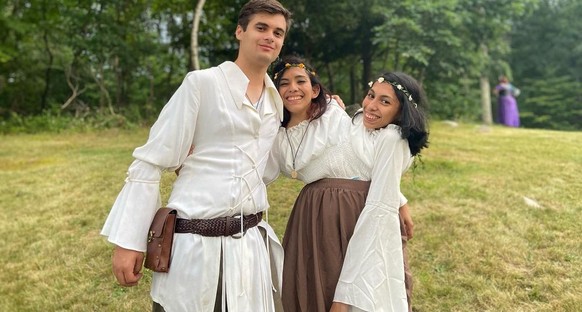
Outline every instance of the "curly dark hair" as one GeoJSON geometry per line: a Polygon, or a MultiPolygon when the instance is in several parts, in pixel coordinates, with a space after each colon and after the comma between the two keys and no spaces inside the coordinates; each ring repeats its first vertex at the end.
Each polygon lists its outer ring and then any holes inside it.
{"type": "MultiPolygon", "coordinates": [[[[429,134],[427,117],[425,111],[428,105],[425,93],[421,85],[413,78],[407,74],[400,72],[386,72],[378,77],[383,77],[385,81],[402,85],[412,97],[413,101],[410,101],[404,92],[393,87],[396,95],[400,103],[400,108],[399,115],[395,123],[401,127],[401,137],[407,140],[412,156],[419,155],[422,149],[428,147],[428,138],[429,134]]],[[[354,117],[362,113],[360,110],[354,117]]],[[[372,82],[378,83],[376,79],[372,82]]]]}
{"type": "MultiPolygon", "coordinates": [[[[288,68],[284,64],[303,64],[307,67],[306,71],[310,79],[312,86],[318,85],[320,89],[318,96],[311,101],[311,105],[308,111],[309,120],[314,120],[320,117],[325,113],[328,104],[331,98],[330,92],[323,86],[317,75],[313,73],[313,68],[302,58],[294,55],[284,56],[284,57],[276,63],[273,69],[273,78],[276,88],[278,89],[283,75],[288,68]]],[[[290,112],[284,107],[284,116],[282,126],[286,127],[290,119],[290,112]]]]}

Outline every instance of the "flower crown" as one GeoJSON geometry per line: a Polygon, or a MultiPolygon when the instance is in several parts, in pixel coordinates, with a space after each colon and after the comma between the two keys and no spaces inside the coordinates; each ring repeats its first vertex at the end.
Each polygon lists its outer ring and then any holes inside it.
{"type": "MultiPolygon", "coordinates": [[[[417,104],[413,99],[412,95],[411,94],[405,87],[398,83],[385,80],[385,78],[383,77],[379,77],[376,81],[380,83],[386,83],[390,84],[398,90],[402,92],[406,97],[414,106],[416,108],[417,108],[417,104]]],[[[371,81],[367,84],[371,87],[370,88],[373,86],[374,82],[375,81],[371,81]]]]}
{"type": "Polygon", "coordinates": [[[276,73],[274,75],[274,80],[278,79],[277,78],[283,71],[292,67],[296,67],[304,69],[309,73],[310,73],[314,76],[316,76],[316,72],[312,69],[308,67],[303,63],[286,63],[284,67],[276,73]]]}

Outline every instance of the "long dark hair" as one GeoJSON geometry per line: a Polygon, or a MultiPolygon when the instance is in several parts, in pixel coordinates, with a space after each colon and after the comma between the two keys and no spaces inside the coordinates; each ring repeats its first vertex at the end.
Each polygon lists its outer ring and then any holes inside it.
{"type": "MultiPolygon", "coordinates": [[[[427,101],[426,96],[422,87],[413,77],[401,72],[386,72],[379,76],[383,78],[385,82],[390,82],[401,105],[398,116],[394,123],[401,127],[401,137],[407,140],[412,155],[414,156],[420,153],[422,149],[428,147],[428,122],[425,110],[427,107],[427,101]],[[408,94],[392,85],[393,84],[399,84],[407,90],[408,94]],[[409,100],[409,95],[412,95],[412,101],[409,100]]],[[[377,79],[372,83],[379,83],[377,79]]],[[[360,112],[355,115],[361,114],[361,110],[360,112]]]]}
{"type": "MultiPolygon", "coordinates": [[[[330,93],[322,84],[313,68],[303,59],[294,55],[284,56],[284,57],[276,63],[273,69],[273,78],[276,88],[279,89],[281,78],[287,69],[291,67],[284,66],[287,64],[293,64],[293,67],[298,67],[297,64],[304,64],[304,65],[312,86],[319,86],[320,91],[317,97],[311,100],[311,104],[307,112],[310,120],[314,120],[320,117],[325,113],[328,104],[331,98],[330,93]]],[[[284,107],[284,116],[282,126],[286,127],[290,119],[290,112],[284,107]]]]}

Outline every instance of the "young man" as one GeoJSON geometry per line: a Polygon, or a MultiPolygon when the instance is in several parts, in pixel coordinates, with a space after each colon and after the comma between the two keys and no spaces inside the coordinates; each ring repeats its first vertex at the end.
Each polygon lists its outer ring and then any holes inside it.
{"type": "MultiPolygon", "coordinates": [[[[217,67],[188,73],[182,84],[162,110],[158,119],[151,129],[147,143],[133,151],[134,161],[129,168],[126,183],[113,206],[102,231],[109,241],[116,245],[113,256],[113,273],[122,286],[136,286],[140,278],[149,226],[160,203],[159,182],[163,170],[173,170],[182,164],[179,177],[175,181],[167,206],[178,210],[178,217],[188,230],[177,230],[174,239],[171,267],[168,273],[154,273],[151,293],[155,311],[274,311],[273,284],[278,287],[279,276],[274,272],[276,282],[272,282],[269,254],[259,227],[265,228],[272,241],[278,241],[265,222],[257,223],[268,206],[265,184],[262,180],[268,155],[282,118],[282,103],[277,90],[266,73],[268,67],[280,53],[289,26],[291,13],[275,0],[251,0],[241,9],[235,35],[239,43],[239,52],[235,62],[225,62],[217,67]],[[224,228],[236,223],[234,232],[216,234],[219,228],[224,228]],[[202,223],[211,224],[210,233],[197,234],[204,229],[195,228],[202,223]],[[244,228],[240,225],[241,221],[230,217],[244,217],[244,228]],[[187,155],[191,146],[195,146],[194,153],[187,155]]],[[[272,256],[280,250],[271,250],[272,256]]]]}

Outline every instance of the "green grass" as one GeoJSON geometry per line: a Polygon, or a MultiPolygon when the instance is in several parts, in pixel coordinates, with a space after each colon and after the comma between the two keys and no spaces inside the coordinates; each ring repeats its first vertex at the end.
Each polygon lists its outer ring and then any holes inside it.
{"type": "MultiPolygon", "coordinates": [[[[415,283],[413,305],[414,311],[579,311],[582,306],[582,243],[579,224],[582,219],[582,133],[493,127],[487,132],[477,125],[465,124],[455,127],[436,122],[432,126],[431,145],[414,171],[408,171],[403,182],[403,190],[409,199],[416,227],[415,237],[408,246],[415,283]],[[541,209],[524,204],[524,195],[540,203],[541,209]]],[[[78,134],[61,134],[9,135],[0,137],[0,249],[0,311],[149,311],[151,304],[149,297],[150,273],[146,274],[139,286],[131,288],[118,287],[110,270],[111,247],[98,233],[118,192],[122,187],[132,150],[147,139],[147,129],[131,131],[111,130],[78,134]]],[[[281,178],[269,188],[271,207],[268,219],[278,233],[282,234],[294,199],[301,187],[296,181],[281,178]]],[[[164,174],[164,196],[168,195],[173,173],[164,174]]]]}

